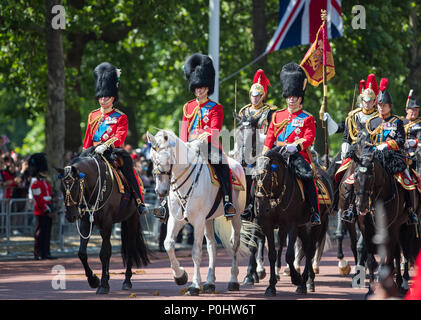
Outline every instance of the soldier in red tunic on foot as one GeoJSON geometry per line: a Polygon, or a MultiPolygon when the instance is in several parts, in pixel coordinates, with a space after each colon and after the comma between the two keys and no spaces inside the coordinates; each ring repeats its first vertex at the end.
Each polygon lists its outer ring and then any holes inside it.
{"type": "MultiPolygon", "coordinates": [[[[287,152],[295,155],[295,161],[297,166],[309,176],[312,176],[311,159],[310,147],[313,143],[315,138],[316,130],[314,117],[303,109],[304,94],[307,81],[306,74],[298,64],[294,63],[288,63],[282,67],[280,78],[283,90],[283,96],[286,100],[288,107],[274,113],[267,134],[263,151],[264,154],[275,146],[284,146],[287,152]]],[[[320,224],[318,196],[314,178],[309,179],[302,179],[305,193],[310,205],[311,215],[310,220],[313,226],[320,224]]]]}
{"type": "Polygon", "coordinates": [[[94,69],[95,89],[95,97],[98,101],[101,107],[93,111],[89,114],[86,132],[83,145],[84,151],[81,156],[93,153],[102,154],[108,160],[115,163],[115,156],[123,160],[122,163],[118,163],[121,170],[130,185],[137,204],[139,213],[144,214],[148,211],[144,203],[140,185],[140,180],[133,166],[133,161],[129,153],[123,149],[128,130],[128,123],[127,116],[122,112],[114,107],[118,99],[118,87],[120,80],[120,70],[116,68],[108,62],[103,62],[94,69]]]}
{"type": "Polygon", "coordinates": [[[54,218],[50,206],[52,198],[52,189],[46,177],[48,166],[46,158],[43,153],[32,154],[29,160],[29,171],[32,178],[30,189],[30,198],[34,200],[34,213],[36,220],[36,229],[34,237],[34,260],[49,259],[56,259],[50,253],[50,244],[52,223],[54,218]]]}

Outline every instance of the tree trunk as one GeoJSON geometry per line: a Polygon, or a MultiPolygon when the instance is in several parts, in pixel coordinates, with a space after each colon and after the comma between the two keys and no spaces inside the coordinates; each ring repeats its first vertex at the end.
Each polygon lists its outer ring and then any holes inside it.
{"type": "MultiPolygon", "coordinates": [[[[253,29],[254,51],[254,58],[256,58],[265,51],[267,44],[266,20],[265,7],[265,0],[253,0],[253,9],[252,13],[253,23],[253,29]]],[[[262,57],[256,64],[258,68],[264,68],[267,64],[267,56],[262,57]]]]}
{"type": "Polygon", "coordinates": [[[409,62],[408,66],[410,70],[408,78],[410,89],[414,89],[414,94],[419,100],[419,95],[421,92],[421,44],[419,40],[420,36],[419,31],[419,21],[417,13],[419,9],[417,5],[411,12],[409,16],[409,23],[411,30],[413,34],[413,40],[412,45],[409,52],[409,62]]]}
{"type": "MultiPolygon", "coordinates": [[[[56,176],[55,168],[62,168],[64,160],[65,113],[65,75],[63,49],[61,33],[61,29],[53,29],[52,24],[52,20],[54,16],[52,13],[52,7],[56,5],[61,5],[61,0],[46,0],[46,42],[48,73],[48,103],[45,118],[46,155],[49,163],[49,175],[53,191],[53,196],[57,196],[61,194],[60,187],[60,183],[56,176]]],[[[52,207],[57,208],[54,203],[52,207]]]]}

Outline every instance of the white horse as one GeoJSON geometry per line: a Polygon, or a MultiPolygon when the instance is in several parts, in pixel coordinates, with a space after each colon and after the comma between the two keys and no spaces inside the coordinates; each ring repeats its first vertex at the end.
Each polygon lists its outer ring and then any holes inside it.
{"type": "MultiPolygon", "coordinates": [[[[187,273],[177,260],[175,254],[175,240],[182,227],[188,222],[194,227],[194,242],[192,250],[192,257],[194,264],[194,275],[190,286],[185,295],[199,295],[201,281],[200,268],[202,253],[203,236],[205,235],[207,242],[207,249],[209,257],[209,266],[207,279],[203,288],[204,292],[211,293],[215,291],[215,263],[217,243],[214,236],[214,228],[224,247],[230,249],[232,257],[231,277],[228,286],[228,291],[239,291],[239,285],[237,277],[239,272],[237,257],[240,249],[249,254],[249,250],[245,245],[241,245],[240,237],[241,223],[240,213],[244,210],[247,192],[233,189],[233,203],[237,212],[230,222],[225,218],[222,201],[215,202],[220,188],[212,183],[210,173],[207,167],[207,159],[203,159],[198,150],[198,143],[194,142],[185,143],[170,131],[161,130],[154,136],[148,132],[147,137],[152,146],[151,153],[151,158],[153,162],[156,185],[155,191],[161,198],[168,197],[169,218],[167,224],[167,233],[164,246],[168,254],[175,281],[178,285],[184,285],[188,280],[187,273]],[[215,208],[214,212],[210,217],[209,215],[215,208]]],[[[228,162],[231,168],[244,187],[246,184],[244,171],[239,163],[229,157],[228,162]]]]}

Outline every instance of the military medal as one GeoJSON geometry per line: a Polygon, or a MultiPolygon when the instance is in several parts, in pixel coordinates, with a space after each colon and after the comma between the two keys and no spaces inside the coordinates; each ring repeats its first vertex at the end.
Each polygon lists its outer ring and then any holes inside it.
{"type": "Polygon", "coordinates": [[[294,131],[296,135],[299,135],[301,132],[300,128],[297,127],[294,131]]]}
{"type": "Polygon", "coordinates": [[[205,123],[209,122],[209,119],[206,115],[203,119],[204,124],[205,123]]]}

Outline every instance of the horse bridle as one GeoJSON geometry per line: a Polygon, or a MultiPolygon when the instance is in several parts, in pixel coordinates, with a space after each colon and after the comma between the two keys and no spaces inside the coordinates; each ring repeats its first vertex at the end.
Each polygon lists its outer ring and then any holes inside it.
{"type": "Polygon", "coordinates": [[[71,173],[71,166],[66,166],[64,169],[66,173],[66,168],[67,170],[67,174],[61,179],[65,190],[65,206],[68,207],[72,206],[76,206],[80,209],[82,205],[84,189],[85,189],[85,181],[83,176],[83,178],[79,178],[79,185],[80,195],[78,203],[74,200],[71,194],[71,189],[73,189],[73,187],[77,179],[73,177],[70,173],[71,173]],[[63,182],[66,180],[71,180],[72,181],[70,186],[63,182]]]}
{"type": "MultiPolygon", "coordinates": [[[[278,175],[276,171],[271,171],[267,169],[261,169],[259,174],[259,178],[256,182],[257,185],[255,191],[255,196],[259,198],[268,198],[272,209],[280,205],[282,201],[286,191],[286,174],[283,175],[282,184],[282,190],[280,196],[276,197],[274,196],[273,189],[279,186],[277,180],[278,182],[278,175]],[[268,175],[270,171],[271,174],[271,180],[270,193],[265,189],[263,184],[263,180],[265,180],[267,173],[268,175]]],[[[262,155],[262,158],[270,159],[271,158],[262,155]]],[[[290,202],[284,210],[288,208],[291,202],[290,198],[290,202]]]]}

